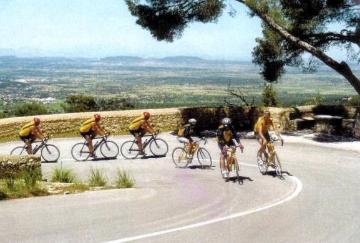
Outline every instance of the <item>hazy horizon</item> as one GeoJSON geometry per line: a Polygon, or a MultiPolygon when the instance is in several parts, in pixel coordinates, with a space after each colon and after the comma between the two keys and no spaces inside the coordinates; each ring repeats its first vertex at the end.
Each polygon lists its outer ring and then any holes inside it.
{"type": "MultiPolygon", "coordinates": [[[[99,58],[111,56],[140,56],[146,58],[162,58],[168,56],[194,56],[210,60],[251,61],[253,48],[256,44],[255,39],[261,36],[261,21],[257,17],[251,18],[248,14],[248,10],[242,5],[234,1],[228,1],[237,12],[234,18],[228,15],[229,8],[227,8],[217,22],[205,24],[199,23],[191,23],[185,30],[181,38],[171,43],[154,39],[149,32],[135,23],[136,19],[129,12],[124,0],[76,0],[0,0],[0,36],[0,55],[13,55],[21,57],[60,57],[99,58]]],[[[347,60],[346,54],[340,48],[333,48],[327,51],[336,59],[347,60]]],[[[331,26],[331,29],[339,29],[339,26],[331,26]]]]}

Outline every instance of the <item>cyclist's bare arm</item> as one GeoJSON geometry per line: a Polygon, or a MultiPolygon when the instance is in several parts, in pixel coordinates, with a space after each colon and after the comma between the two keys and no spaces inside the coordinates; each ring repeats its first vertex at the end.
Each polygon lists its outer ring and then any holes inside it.
{"type": "Polygon", "coordinates": [[[149,133],[154,134],[155,132],[153,128],[149,123],[145,121],[143,125],[142,126],[142,127],[145,131],[149,133]]]}
{"type": "Polygon", "coordinates": [[[105,136],[107,133],[105,129],[101,125],[97,124],[96,124],[92,126],[93,131],[95,132],[97,136],[105,136]]]}
{"type": "Polygon", "coordinates": [[[41,139],[41,140],[47,137],[47,134],[43,133],[42,129],[40,127],[37,127],[33,128],[33,129],[31,133],[36,137],[34,138],[41,139]]]}

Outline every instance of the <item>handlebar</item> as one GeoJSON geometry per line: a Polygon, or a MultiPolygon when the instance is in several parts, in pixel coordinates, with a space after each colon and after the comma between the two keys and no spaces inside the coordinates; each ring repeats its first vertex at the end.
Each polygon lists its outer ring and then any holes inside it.
{"type": "Polygon", "coordinates": [[[280,140],[281,144],[282,147],[284,145],[284,141],[281,137],[277,136],[271,136],[270,138],[271,142],[275,142],[280,140]]]}
{"type": "Polygon", "coordinates": [[[232,148],[236,149],[237,147],[240,148],[241,152],[242,153],[243,153],[244,147],[239,145],[230,145],[232,146],[225,145],[224,148],[232,148]]]}

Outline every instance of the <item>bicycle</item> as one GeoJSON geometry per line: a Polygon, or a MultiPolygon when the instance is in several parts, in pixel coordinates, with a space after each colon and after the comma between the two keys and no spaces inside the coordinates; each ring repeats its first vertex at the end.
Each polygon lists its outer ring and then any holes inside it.
{"type": "MultiPolygon", "coordinates": [[[[168,145],[166,141],[162,139],[157,137],[159,133],[158,130],[155,134],[147,135],[143,136],[146,137],[150,137],[144,140],[142,144],[143,150],[149,145],[150,151],[153,155],[158,157],[165,156],[167,156],[166,155],[168,151],[168,145]]],[[[140,151],[137,144],[135,139],[127,141],[125,141],[122,145],[120,150],[123,157],[127,159],[134,159],[138,157],[140,153],[140,151]]]]}
{"type": "MultiPolygon", "coordinates": [[[[37,145],[32,149],[32,154],[36,154],[40,150],[41,158],[43,158],[45,162],[55,162],[59,159],[60,155],[60,151],[59,150],[56,146],[52,144],[48,144],[48,138],[44,138],[44,139],[32,142],[37,145]]],[[[22,145],[24,146],[19,146],[14,148],[10,153],[12,155],[28,155],[27,150],[27,145],[22,145]]]]}
{"type": "Polygon", "coordinates": [[[191,163],[192,163],[195,152],[198,162],[202,168],[207,167],[207,168],[211,168],[212,163],[212,159],[210,154],[204,147],[200,147],[200,142],[204,140],[204,146],[207,142],[207,138],[201,138],[200,140],[194,141],[194,145],[190,152],[189,144],[184,144],[184,147],[175,147],[172,153],[172,160],[176,167],[181,168],[185,168],[191,163]]]}
{"type": "MultiPolygon", "coordinates": [[[[238,180],[239,184],[242,184],[242,182],[240,178],[240,173],[239,175],[240,168],[237,157],[236,156],[236,148],[239,147],[234,145],[232,146],[225,145],[222,151],[225,156],[224,157],[224,163],[226,168],[228,169],[229,173],[234,170],[236,174],[237,182],[238,180]]],[[[223,175],[223,172],[220,168],[221,175],[223,175]]],[[[241,149],[241,152],[243,152],[243,149],[241,149]]],[[[228,178],[226,178],[226,181],[228,181],[228,178]]]]}
{"type": "MultiPolygon", "coordinates": [[[[265,175],[268,170],[269,165],[270,166],[274,168],[277,176],[282,177],[282,168],[280,160],[278,155],[276,151],[275,150],[274,142],[278,141],[280,139],[277,137],[271,136],[270,141],[267,145],[267,150],[268,148],[269,153],[265,151],[265,152],[260,155],[259,153],[257,156],[257,162],[259,170],[262,175],[265,175]]],[[[281,140],[281,146],[283,146],[283,140],[281,140]]]]}
{"type": "MultiPolygon", "coordinates": [[[[114,141],[108,140],[108,135],[107,135],[99,137],[95,137],[94,140],[98,140],[94,145],[94,153],[99,149],[104,158],[115,158],[118,156],[119,152],[119,148],[117,144],[114,141]]],[[[88,159],[90,155],[90,153],[86,140],[83,142],[77,143],[72,147],[71,152],[72,157],[77,161],[84,161],[88,159]]]]}

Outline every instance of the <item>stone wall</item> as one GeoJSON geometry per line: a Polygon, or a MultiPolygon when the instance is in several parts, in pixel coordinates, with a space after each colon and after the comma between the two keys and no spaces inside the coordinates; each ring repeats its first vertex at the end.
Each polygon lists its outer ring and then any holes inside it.
{"type": "MultiPolygon", "coordinates": [[[[46,115],[40,116],[42,123],[42,127],[45,132],[52,137],[64,137],[79,136],[79,132],[80,124],[85,120],[93,117],[94,112],[87,112],[83,113],[74,113],[51,115],[46,115]]],[[[141,110],[133,110],[131,111],[119,111],[99,112],[104,118],[102,122],[106,129],[112,133],[110,134],[118,135],[127,134],[129,124],[135,117],[139,116],[144,112],[141,110]]],[[[162,131],[168,131],[176,129],[181,122],[181,115],[179,109],[159,109],[157,110],[148,110],[152,115],[151,122],[156,128],[162,131]]],[[[0,141],[4,142],[5,141],[18,140],[18,134],[20,127],[34,118],[32,117],[18,117],[14,118],[0,119],[0,141]]]]}
{"type": "MultiPolygon", "coordinates": [[[[264,108],[252,107],[245,108],[241,107],[217,108],[180,108],[158,109],[147,110],[152,114],[151,118],[151,122],[155,127],[161,131],[174,131],[192,117],[197,118],[200,130],[212,130],[217,128],[222,117],[230,117],[235,125],[237,129],[244,131],[252,130],[257,118],[262,114],[263,110],[269,110],[275,125],[282,131],[290,131],[308,128],[311,129],[314,127],[314,115],[319,114],[325,114],[340,113],[345,118],[352,118],[347,120],[346,125],[347,129],[354,127],[354,117],[357,111],[355,108],[338,107],[330,106],[303,106],[291,108],[278,108],[268,107],[264,108]]],[[[85,120],[92,117],[95,112],[87,112],[83,113],[73,113],[41,116],[43,130],[53,137],[62,137],[79,136],[79,128],[81,123],[85,120]]],[[[104,117],[102,124],[114,135],[119,135],[128,134],[128,126],[132,119],[142,114],[144,110],[133,110],[129,111],[118,111],[98,112],[104,117]]],[[[21,126],[32,120],[32,117],[18,117],[14,118],[0,119],[0,141],[5,141],[18,140],[18,132],[21,126]]],[[[360,125],[358,124],[358,134],[360,125]]]]}
{"type": "Polygon", "coordinates": [[[357,115],[355,119],[354,134],[355,137],[359,139],[360,139],[360,112],[358,113],[357,114],[357,115]]]}
{"type": "Polygon", "coordinates": [[[11,178],[15,178],[22,174],[24,172],[28,170],[37,170],[38,168],[39,172],[41,167],[40,157],[34,156],[28,156],[8,155],[0,155],[0,179],[11,178]]]}

